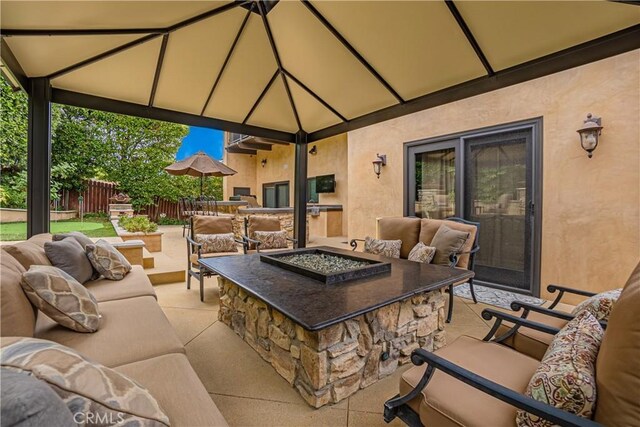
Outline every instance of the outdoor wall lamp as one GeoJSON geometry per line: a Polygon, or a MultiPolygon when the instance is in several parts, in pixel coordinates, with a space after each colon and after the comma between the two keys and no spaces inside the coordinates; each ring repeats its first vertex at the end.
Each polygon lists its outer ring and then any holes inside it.
{"type": "Polygon", "coordinates": [[[265,167],[267,163],[267,159],[265,158],[261,160],[261,166],[264,168],[265,167]]]}
{"type": "Polygon", "coordinates": [[[387,158],[385,154],[379,155],[381,154],[376,154],[376,159],[372,162],[373,164],[374,173],[376,174],[378,179],[380,175],[382,166],[386,166],[387,160],[387,158]]]}
{"type": "Polygon", "coordinates": [[[593,117],[591,113],[589,113],[584,123],[577,131],[579,134],[582,148],[588,153],[588,157],[591,158],[598,144],[600,135],[603,128],[601,125],[601,118],[597,117],[593,117]]]}
{"type": "Polygon", "coordinates": [[[315,145],[309,150],[309,154],[314,155],[318,154],[317,153],[317,146],[315,145]]]}

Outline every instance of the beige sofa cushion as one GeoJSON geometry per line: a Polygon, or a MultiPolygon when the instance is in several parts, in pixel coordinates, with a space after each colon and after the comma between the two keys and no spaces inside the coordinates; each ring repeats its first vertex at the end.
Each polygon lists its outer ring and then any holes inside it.
{"type": "Polygon", "coordinates": [[[402,245],[400,251],[400,257],[406,260],[412,248],[417,244],[420,231],[420,218],[400,217],[387,217],[378,219],[378,238],[384,240],[402,240],[402,245]]]}
{"type": "Polygon", "coordinates": [[[43,248],[44,248],[44,244],[47,242],[51,242],[53,238],[52,234],[48,233],[40,233],[42,234],[37,234],[28,239],[27,241],[43,248]]]}
{"type": "Polygon", "coordinates": [[[598,356],[596,367],[597,377],[597,391],[598,395],[596,405],[595,421],[611,426],[636,425],[640,419],[640,402],[636,396],[640,388],[640,263],[638,263],[625,286],[611,313],[598,356]],[[635,398],[630,391],[636,391],[635,398]]]}
{"type": "MultiPolygon", "coordinates": [[[[184,353],[183,346],[162,310],[153,297],[146,296],[99,303],[99,308],[102,315],[100,329],[92,334],[82,334],[71,331],[58,325],[48,317],[40,313],[36,323],[35,337],[53,341],[72,348],[89,358],[110,367],[121,365],[169,353],[184,353]]],[[[115,287],[119,285],[112,282],[115,287]]]]}
{"type": "Polygon", "coordinates": [[[134,265],[130,273],[125,276],[122,280],[116,282],[103,278],[83,284],[94,296],[98,302],[112,301],[143,296],[150,296],[157,299],[155,291],[151,283],[142,266],[134,265]]]}
{"type": "Polygon", "coordinates": [[[36,317],[36,310],[29,301],[20,284],[22,275],[26,270],[16,259],[3,250],[0,250],[0,336],[17,336],[32,337],[34,332],[36,317]]]}
{"type": "MultiPolygon", "coordinates": [[[[440,226],[444,224],[454,230],[466,232],[470,233],[468,240],[462,248],[463,252],[467,252],[471,250],[477,234],[477,227],[469,224],[459,223],[454,221],[431,219],[422,219],[419,237],[419,241],[431,246],[431,243],[440,226]]],[[[462,268],[468,268],[470,255],[466,254],[461,256],[458,261],[457,267],[462,268]]]]}
{"type": "MultiPolygon", "coordinates": [[[[422,399],[416,399],[408,404],[419,413],[422,423],[426,426],[462,425],[467,426],[511,426],[515,425],[516,408],[468,385],[441,371],[436,371],[429,383],[422,393],[422,399]]],[[[520,393],[524,392],[539,363],[538,361],[499,344],[485,342],[475,338],[461,336],[452,343],[441,349],[436,351],[437,355],[470,371],[520,393]]],[[[404,395],[417,385],[426,368],[426,364],[411,368],[402,374],[400,382],[400,394],[404,395]]]]}
{"type": "Polygon", "coordinates": [[[197,215],[192,217],[192,236],[199,234],[214,234],[233,233],[232,217],[220,216],[205,216],[197,215]]]}
{"type": "Polygon", "coordinates": [[[19,262],[27,270],[33,265],[45,265],[50,266],[51,264],[44,250],[44,240],[41,246],[30,241],[25,241],[10,245],[4,245],[3,248],[5,250],[19,262]]]}
{"type": "Polygon", "coordinates": [[[115,370],[131,378],[150,391],[162,408],[173,426],[227,426],[225,419],[217,408],[196,374],[185,355],[179,354],[169,354],[117,367],[115,370]]]}

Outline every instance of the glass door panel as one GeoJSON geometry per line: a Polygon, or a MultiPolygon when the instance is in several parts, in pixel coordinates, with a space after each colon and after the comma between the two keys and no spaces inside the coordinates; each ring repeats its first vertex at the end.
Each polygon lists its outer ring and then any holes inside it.
{"type": "Polygon", "coordinates": [[[287,183],[285,184],[278,184],[276,185],[277,197],[277,207],[281,208],[284,207],[289,207],[289,184],[287,183]]]}
{"type": "Polygon", "coordinates": [[[456,174],[455,159],[455,147],[419,153],[415,153],[415,178],[414,212],[416,216],[423,218],[442,219],[454,215],[456,206],[455,199],[455,178],[456,174]]]}
{"type": "Polygon", "coordinates": [[[531,196],[530,167],[529,157],[530,131],[521,130],[465,139],[465,174],[464,215],[466,219],[480,223],[479,245],[481,249],[476,255],[475,264],[476,280],[483,281],[526,290],[530,290],[530,217],[527,213],[531,196]]]}
{"type": "Polygon", "coordinates": [[[269,208],[275,208],[276,206],[276,193],[275,186],[265,186],[264,189],[264,199],[263,206],[269,208]]]}

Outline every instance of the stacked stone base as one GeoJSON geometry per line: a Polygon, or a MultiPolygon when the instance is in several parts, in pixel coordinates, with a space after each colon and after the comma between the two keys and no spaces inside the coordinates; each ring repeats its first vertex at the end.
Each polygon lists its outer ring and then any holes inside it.
{"type": "MultiPolygon", "coordinates": [[[[251,215],[275,217],[280,219],[281,229],[287,231],[288,237],[294,239],[294,222],[293,213],[262,213],[256,214],[254,213],[248,214],[240,212],[235,213],[233,220],[233,227],[235,238],[241,239],[244,234],[244,220],[251,215]]],[[[307,215],[306,241],[309,242],[309,215],[307,215]]]]}
{"type": "Polygon", "coordinates": [[[294,387],[311,406],[318,408],[331,403],[336,403],[364,388],[393,373],[399,366],[410,362],[411,351],[421,347],[431,351],[445,345],[444,318],[445,298],[441,290],[419,294],[404,301],[398,302],[316,332],[306,330],[281,313],[248,294],[231,281],[219,277],[220,301],[219,320],[229,326],[284,378],[294,387]]]}

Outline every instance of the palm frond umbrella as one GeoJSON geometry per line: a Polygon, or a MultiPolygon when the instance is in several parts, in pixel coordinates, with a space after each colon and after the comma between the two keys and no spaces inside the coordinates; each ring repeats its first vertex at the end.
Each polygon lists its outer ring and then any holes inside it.
{"type": "Polygon", "coordinates": [[[238,172],[227,166],[223,163],[212,158],[204,152],[198,152],[198,153],[178,162],[166,167],[165,170],[170,174],[179,176],[182,175],[187,175],[195,177],[200,177],[200,195],[203,196],[203,183],[204,177],[211,176],[216,176],[221,177],[233,175],[238,172]]]}

